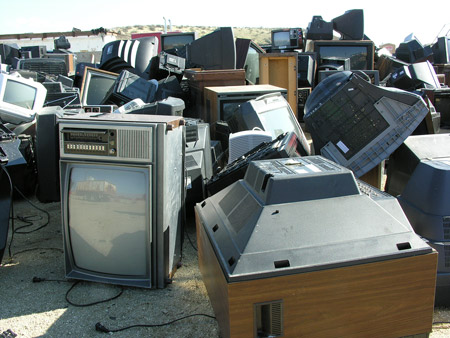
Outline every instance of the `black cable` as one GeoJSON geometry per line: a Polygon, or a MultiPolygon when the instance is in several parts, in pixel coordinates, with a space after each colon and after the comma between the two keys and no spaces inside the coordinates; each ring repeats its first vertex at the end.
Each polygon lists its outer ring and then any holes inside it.
{"type": "Polygon", "coordinates": [[[9,213],[9,219],[11,219],[11,223],[12,231],[10,243],[8,247],[9,258],[11,258],[12,257],[11,252],[11,244],[13,240],[14,236],[14,221],[13,192],[13,183],[8,171],[4,165],[0,165],[0,166],[6,175],[9,181],[10,185],[10,201],[11,201],[9,213]]]}
{"type": "Polygon", "coordinates": [[[186,235],[191,245],[195,251],[198,251],[198,249],[193,243],[189,235],[188,231],[186,231],[186,235]]]}
{"type": "Polygon", "coordinates": [[[202,316],[213,319],[217,319],[215,317],[207,314],[199,313],[197,314],[193,314],[178,318],[168,322],[159,324],[137,324],[117,329],[109,329],[102,325],[100,322],[96,323],[95,327],[96,331],[108,333],[111,333],[118,332],[137,327],[143,327],[147,328],[152,327],[160,327],[170,325],[178,321],[186,319],[191,317],[198,316],[202,316]]]}
{"type": "MultiPolygon", "coordinates": [[[[15,186],[14,187],[14,188],[21,196],[23,198],[33,207],[39,211],[44,212],[47,216],[47,221],[42,225],[35,229],[29,231],[25,231],[19,232],[20,229],[33,225],[33,223],[26,219],[26,217],[19,218],[19,220],[29,223],[28,225],[25,225],[16,229],[15,232],[21,234],[26,234],[34,232],[39,230],[45,227],[49,224],[50,220],[50,216],[49,212],[37,206],[30,200],[15,186]]],[[[27,216],[30,217],[35,217],[33,216],[27,216]]]]}
{"type": "Polygon", "coordinates": [[[74,287],[80,283],[80,281],[76,281],[69,289],[66,293],[65,298],[68,303],[74,306],[79,307],[85,307],[92,306],[98,304],[103,303],[116,299],[122,295],[124,290],[123,287],[119,286],[120,288],[120,292],[115,296],[107,299],[94,302],[90,303],[82,304],[73,303],[73,302],[69,300],[69,294],[73,289],[74,287]]]}
{"type": "Polygon", "coordinates": [[[444,322],[433,322],[432,325],[446,324],[450,324],[450,322],[442,321],[444,322]]]}

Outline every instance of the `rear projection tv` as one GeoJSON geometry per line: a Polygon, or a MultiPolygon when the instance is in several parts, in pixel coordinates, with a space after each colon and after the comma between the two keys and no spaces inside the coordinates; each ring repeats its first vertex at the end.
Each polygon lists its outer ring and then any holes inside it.
{"type": "Polygon", "coordinates": [[[19,124],[33,121],[37,112],[43,107],[47,92],[46,88],[41,83],[21,77],[18,73],[10,74],[0,73],[0,122],[3,123],[19,124]]]}
{"type": "Polygon", "coordinates": [[[184,155],[182,118],[171,116],[120,114],[76,114],[59,119],[60,143],[61,201],[66,277],[76,279],[146,288],[163,288],[170,282],[181,258],[181,229],[184,211],[184,155]]]}

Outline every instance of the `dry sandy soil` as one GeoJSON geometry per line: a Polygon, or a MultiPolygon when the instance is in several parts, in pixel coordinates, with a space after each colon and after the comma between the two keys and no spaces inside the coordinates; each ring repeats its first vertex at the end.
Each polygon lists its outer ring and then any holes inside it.
{"type": "MultiPolygon", "coordinates": [[[[65,280],[60,215],[60,202],[41,204],[35,199],[31,200],[36,206],[47,211],[50,216],[49,225],[29,234],[15,234],[11,248],[11,258],[6,250],[0,270],[0,334],[10,328],[19,337],[101,337],[106,335],[95,330],[95,323],[100,322],[109,329],[116,329],[138,324],[157,324],[166,322],[192,314],[201,314],[214,315],[198,268],[197,253],[186,237],[183,248],[183,265],[175,274],[172,284],[166,288],[153,290],[128,287],[123,287],[123,292],[118,298],[95,305],[82,307],[69,304],[65,295],[75,282],[65,280]],[[34,276],[48,280],[38,283],[33,283],[34,276]]],[[[202,316],[195,316],[161,327],[136,327],[112,334],[119,337],[219,337],[218,325],[214,319],[202,316]]],[[[84,304],[108,299],[119,294],[122,288],[118,286],[87,282],[80,282],[69,292],[68,299],[73,304],[84,304]]],[[[46,214],[37,210],[24,200],[14,202],[15,217],[26,217],[33,222],[32,226],[18,230],[24,232],[38,228],[46,222],[46,214]]],[[[433,325],[432,338],[450,336],[450,324],[445,324],[433,325]]],[[[436,309],[434,321],[450,321],[450,309],[436,309]]],[[[190,238],[195,246],[195,228],[191,221],[187,229],[190,238]]],[[[15,220],[16,230],[25,223],[15,220]]]]}

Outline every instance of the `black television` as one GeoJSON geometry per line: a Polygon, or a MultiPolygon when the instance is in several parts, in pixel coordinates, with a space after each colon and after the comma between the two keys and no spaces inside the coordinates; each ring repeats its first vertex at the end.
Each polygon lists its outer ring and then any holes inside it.
{"type": "Polygon", "coordinates": [[[287,29],[276,29],[271,31],[271,48],[278,50],[286,50],[299,49],[303,48],[303,32],[301,28],[291,28],[287,29]]]}
{"type": "Polygon", "coordinates": [[[316,52],[318,56],[318,67],[321,66],[320,60],[323,58],[333,57],[346,58],[350,58],[350,70],[374,70],[374,43],[370,40],[316,40],[312,42],[312,51],[316,52]]]}
{"type": "Polygon", "coordinates": [[[236,69],[236,49],[233,29],[230,27],[220,27],[211,33],[197,39],[185,46],[186,64],[186,68],[200,68],[204,70],[236,69]]]}
{"type": "Polygon", "coordinates": [[[103,101],[110,90],[113,87],[118,76],[118,74],[95,68],[89,67],[85,67],[84,74],[81,86],[80,94],[81,104],[82,106],[91,105],[100,105],[103,101]]]}
{"type": "Polygon", "coordinates": [[[450,37],[446,36],[443,36],[438,38],[437,42],[433,44],[432,49],[434,61],[435,64],[446,64],[450,63],[450,37]]]}
{"type": "Polygon", "coordinates": [[[341,34],[341,40],[362,40],[364,37],[364,15],[362,9],[353,9],[347,11],[342,15],[333,19],[332,22],[334,30],[341,34]]]}
{"type": "Polygon", "coordinates": [[[174,33],[161,34],[160,39],[161,46],[161,50],[166,52],[177,49],[181,48],[197,39],[197,36],[196,32],[172,32],[174,33]]]}
{"type": "Polygon", "coordinates": [[[244,69],[246,74],[245,78],[247,83],[252,85],[259,84],[259,55],[267,52],[256,43],[250,39],[236,38],[236,69],[244,69]]]}

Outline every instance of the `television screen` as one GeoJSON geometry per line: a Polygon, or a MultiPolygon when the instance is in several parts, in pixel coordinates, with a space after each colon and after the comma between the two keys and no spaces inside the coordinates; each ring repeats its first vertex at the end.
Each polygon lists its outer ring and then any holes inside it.
{"type": "Polygon", "coordinates": [[[144,167],[128,167],[91,164],[69,164],[68,169],[68,230],[71,250],[75,267],[82,270],[114,275],[145,276],[149,273],[150,263],[147,254],[151,236],[148,224],[150,217],[150,194],[149,169],[144,167]]]}
{"type": "Polygon", "coordinates": [[[314,52],[318,53],[318,60],[325,58],[335,57],[344,58],[350,58],[350,70],[374,70],[374,45],[372,41],[366,40],[357,41],[343,40],[327,40],[325,41],[313,41],[314,48],[314,52]]]}
{"type": "Polygon", "coordinates": [[[161,45],[162,51],[166,51],[183,47],[196,39],[196,35],[195,32],[186,32],[184,33],[176,33],[162,34],[161,37],[161,45]]]}
{"type": "Polygon", "coordinates": [[[113,87],[118,76],[118,74],[109,72],[94,68],[86,66],[80,93],[82,105],[100,105],[109,91],[113,87]]]}
{"type": "Polygon", "coordinates": [[[272,47],[289,46],[290,44],[290,42],[289,31],[276,31],[278,32],[274,32],[273,35],[272,47]]]}
{"type": "Polygon", "coordinates": [[[40,83],[30,79],[26,79],[17,74],[13,75],[2,73],[0,73],[0,121],[6,123],[19,124],[25,122],[31,122],[34,118],[37,111],[42,108],[44,103],[47,92],[46,88],[40,83]]]}

